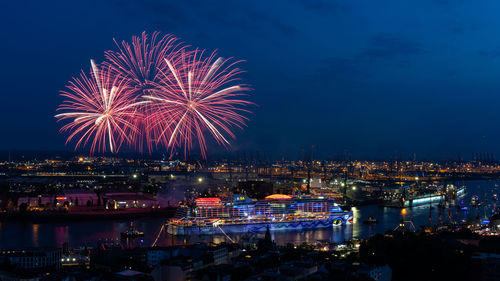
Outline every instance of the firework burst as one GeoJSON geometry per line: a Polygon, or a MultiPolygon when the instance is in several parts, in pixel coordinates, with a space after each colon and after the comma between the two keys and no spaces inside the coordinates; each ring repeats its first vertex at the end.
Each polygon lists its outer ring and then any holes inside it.
{"type": "Polygon", "coordinates": [[[90,151],[92,155],[95,151],[104,152],[108,150],[116,153],[124,142],[129,144],[133,141],[129,137],[138,131],[133,121],[138,117],[137,106],[141,105],[141,102],[136,102],[131,89],[126,84],[123,78],[112,73],[113,70],[108,67],[100,67],[91,60],[91,73],[90,77],[82,71],[81,76],[70,81],[66,91],[62,91],[61,95],[67,98],[58,109],[66,112],[55,115],[58,121],[67,119],[72,121],[64,126],[60,130],[71,132],[66,143],[77,138],[76,148],[90,144],[90,151]]]}
{"type": "Polygon", "coordinates": [[[140,93],[149,90],[155,90],[157,82],[161,79],[160,73],[168,68],[165,58],[174,63],[179,59],[176,59],[181,51],[186,48],[178,39],[171,35],[167,35],[161,36],[159,32],[154,32],[150,38],[146,32],[142,32],[141,36],[133,36],[131,44],[125,41],[118,43],[115,39],[114,41],[119,51],[106,51],[105,56],[107,60],[103,63],[110,66],[115,73],[120,75],[127,80],[128,85],[135,88],[140,93]]]}
{"type": "Polygon", "coordinates": [[[117,152],[124,143],[142,152],[145,141],[150,152],[157,146],[165,146],[173,153],[178,150],[183,150],[185,157],[195,146],[199,146],[202,156],[206,158],[207,138],[212,137],[219,145],[228,146],[230,138],[236,138],[231,129],[235,127],[243,128],[247,119],[242,114],[248,112],[244,107],[253,103],[240,98],[250,89],[246,86],[239,84],[237,76],[242,72],[236,65],[240,62],[229,59],[217,58],[215,51],[207,56],[200,50],[190,51],[172,35],[162,36],[155,31],[150,38],[145,32],[138,36],[134,36],[131,43],[123,41],[119,43],[115,40],[118,50],[105,52],[106,61],[100,66],[91,61],[91,75],[82,74],[72,80],[62,94],[66,99],[58,109],[65,112],[54,116],[59,120],[72,120],[60,129],[71,132],[66,143],[76,139],[76,148],[89,145],[91,154],[108,151],[117,152]]]}
{"type": "Polygon", "coordinates": [[[174,63],[168,59],[164,59],[168,67],[168,71],[160,71],[162,76],[154,95],[144,95],[143,98],[149,101],[152,109],[151,113],[148,117],[153,130],[159,134],[157,140],[173,150],[177,148],[182,148],[186,156],[197,142],[201,153],[205,159],[207,149],[205,131],[209,133],[218,144],[225,146],[229,145],[228,138],[236,138],[230,128],[234,126],[241,128],[247,119],[241,114],[248,111],[242,107],[253,103],[238,98],[250,89],[246,85],[228,85],[239,80],[235,77],[242,72],[236,65],[240,62],[217,57],[215,52],[204,58],[204,51],[197,50],[190,53],[181,53],[178,61],[174,63]]]}
{"type": "MultiPolygon", "coordinates": [[[[158,83],[161,79],[161,72],[168,70],[167,60],[175,65],[178,61],[179,53],[186,48],[178,39],[171,35],[166,35],[162,36],[159,32],[154,32],[150,37],[145,31],[139,36],[133,36],[131,44],[125,41],[119,43],[115,40],[118,51],[108,51],[104,53],[107,60],[104,64],[108,65],[113,71],[115,75],[121,75],[125,80],[127,85],[133,88],[137,96],[150,95],[154,95],[158,87],[158,83]]],[[[158,132],[153,128],[149,122],[150,118],[135,118],[136,126],[141,129],[136,131],[132,134],[133,142],[142,153],[144,142],[145,142],[150,153],[153,148],[153,144],[158,137],[158,132]]],[[[151,114],[149,105],[143,105],[140,109],[145,117],[151,114]]]]}

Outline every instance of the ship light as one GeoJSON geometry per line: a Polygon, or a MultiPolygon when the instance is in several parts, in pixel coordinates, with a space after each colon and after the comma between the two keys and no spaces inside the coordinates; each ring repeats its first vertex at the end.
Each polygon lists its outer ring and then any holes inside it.
{"type": "Polygon", "coordinates": [[[266,197],[265,196],[265,200],[287,200],[292,199],[292,196],[287,195],[283,194],[274,194],[270,195],[266,197]]]}

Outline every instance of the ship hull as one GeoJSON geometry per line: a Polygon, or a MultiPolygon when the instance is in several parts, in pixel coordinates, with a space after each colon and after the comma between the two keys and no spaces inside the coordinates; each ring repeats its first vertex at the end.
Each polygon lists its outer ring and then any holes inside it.
{"type": "Polygon", "coordinates": [[[213,235],[233,233],[260,232],[265,232],[269,226],[270,231],[285,231],[307,229],[326,228],[341,225],[350,224],[352,220],[353,216],[352,212],[345,212],[337,215],[333,215],[326,219],[311,220],[283,221],[260,222],[243,224],[228,224],[230,223],[198,226],[184,226],[169,222],[167,226],[167,233],[174,235],[213,235]]]}
{"type": "Polygon", "coordinates": [[[397,200],[383,201],[381,205],[381,206],[385,207],[404,208],[408,208],[432,204],[436,204],[444,201],[445,199],[444,195],[433,195],[431,196],[423,196],[409,199],[405,201],[401,200],[397,200]]]}
{"type": "Polygon", "coordinates": [[[442,195],[436,195],[432,196],[427,196],[429,197],[424,196],[416,198],[415,198],[405,201],[403,207],[412,207],[430,204],[437,203],[444,201],[444,196],[442,195]]]}

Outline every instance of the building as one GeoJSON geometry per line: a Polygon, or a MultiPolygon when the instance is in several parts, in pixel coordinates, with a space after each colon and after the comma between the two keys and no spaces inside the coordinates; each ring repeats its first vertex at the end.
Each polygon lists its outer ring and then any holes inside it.
{"type": "Polygon", "coordinates": [[[50,270],[62,268],[61,267],[62,250],[58,248],[31,248],[33,249],[19,250],[5,250],[0,252],[0,258],[11,265],[15,265],[23,269],[30,270],[50,270]]]}
{"type": "Polygon", "coordinates": [[[162,261],[170,258],[174,256],[178,256],[179,252],[179,248],[171,246],[172,247],[157,247],[149,248],[146,255],[146,261],[147,265],[153,267],[159,265],[162,261]]]}
{"type": "Polygon", "coordinates": [[[475,276],[471,276],[471,280],[485,281],[496,280],[500,280],[500,254],[487,253],[483,252],[479,252],[474,254],[471,258],[471,262],[474,268],[474,272],[476,272],[475,276]]]}
{"type": "Polygon", "coordinates": [[[225,244],[221,244],[211,247],[209,247],[209,252],[212,256],[214,265],[224,264],[228,263],[229,260],[228,249],[225,244]]]}
{"type": "Polygon", "coordinates": [[[19,197],[17,203],[18,206],[25,204],[30,207],[34,207],[41,206],[50,205],[54,203],[55,197],[54,195],[41,195],[37,196],[19,197]]]}
{"type": "Polygon", "coordinates": [[[76,206],[80,205],[85,206],[85,205],[89,206],[97,204],[98,200],[98,198],[95,192],[91,190],[83,189],[67,189],[69,190],[64,190],[62,194],[57,196],[56,198],[59,204],[60,203],[68,202],[72,205],[76,205],[76,206]]]}
{"type": "Polygon", "coordinates": [[[5,281],[37,281],[41,280],[41,277],[37,274],[21,272],[16,272],[4,271],[0,270],[0,280],[5,281]]]}
{"type": "Polygon", "coordinates": [[[132,208],[130,207],[139,208],[148,208],[160,206],[158,200],[153,196],[148,194],[138,193],[107,193],[103,195],[104,202],[105,200],[107,208],[132,208]]]}

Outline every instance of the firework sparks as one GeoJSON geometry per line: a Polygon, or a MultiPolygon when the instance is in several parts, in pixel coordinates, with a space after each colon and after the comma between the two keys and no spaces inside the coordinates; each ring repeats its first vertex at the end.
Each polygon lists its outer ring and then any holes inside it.
{"type": "Polygon", "coordinates": [[[237,80],[236,76],[241,73],[240,69],[234,66],[239,62],[233,62],[229,59],[217,58],[215,52],[203,59],[204,52],[198,50],[188,54],[184,53],[180,54],[180,63],[174,63],[165,58],[168,67],[168,71],[161,71],[162,77],[155,95],[146,95],[142,97],[149,101],[153,111],[149,117],[156,132],[160,132],[158,141],[173,149],[178,147],[183,149],[185,155],[192,149],[194,144],[198,143],[202,156],[206,159],[206,130],[221,145],[225,146],[229,144],[228,137],[236,138],[231,129],[232,125],[241,128],[247,119],[241,113],[249,111],[241,107],[252,103],[238,98],[250,89],[243,85],[227,86],[237,80]]]}
{"type": "MultiPolygon", "coordinates": [[[[180,52],[186,48],[178,39],[171,35],[161,36],[159,32],[154,32],[150,38],[146,32],[142,32],[141,36],[133,36],[131,44],[125,41],[118,43],[115,39],[118,51],[109,51],[105,52],[106,62],[116,75],[120,75],[126,80],[126,84],[134,89],[137,96],[148,95],[153,95],[157,88],[157,84],[161,79],[160,73],[168,69],[166,59],[176,65],[180,52]]],[[[140,130],[135,131],[132,137],[138,149],[142,152],[145,141],[149,151],[152,152],[154,140],[159,136],[158,130],[153,129],[157,126],[152,126],[149,122],[151,118],[136,118],[136,125],[140,130]]],[[[143,105],[140,109],[144,116],[149,116],[151,110],[148,105],[143,105]]]]}
{"type": "Polygon", "coordinates": [[[233,126],[241,128],[247,120],[242,114],[249,111],[242,107],[253,104],[240,98],[249,88],[236,82],[241,71],[231,59],[217,58],[215,52],[204,58],[204,51],[190,51],[172,35],[161,36],[155,31],[150,38],[145,32],[140,36],[133,36],[131,44],[123,41],[119,44],[115,39],[118,51],[105,51],[106,60],[100,67],[91,61],[91,75],[82,74],[71,81],[62,95],[67,98],[57,110],[67,111],[54,116],[59,120],[72,120],[60,129],[71,132],[66,143],[76,139],[76,148],[90,144],[90,153],[105,151],[117,152],[123,143],[138,148],[142,153],[144,140],[151,153],[153,146],[163,145],[171,149],[172,153],[180,147],[186,156],[195,145],[199,145],[202,156],[206,159],[207,135],[212,137],[219,144],[225,146],[229,145],[229,138],[236,138],[231,130],[233,126]]]}
{"type": "Polygon", "coordinates": [[[91,77],[87,76],[83,71],[79,78],[74,78],[67,87],[68,91],[62,91],[61,95],[67,98],[57,110],[69,111],[55,115],[58,121],[68,119],[72,121],[62,127],[61,131],[71,131],[66,143],[77,138],[76,149],[80,146],[85,146],[90,142],[91,144],[90,151],[92,155],[96,151],[105,152],[108,147],[111,152],[117,152],[124,141],[130,144],[132,140],[129,135],[136,132],[137,128],[134,124],[134,119],[138,118],[136,107],[142,103],[134,103],[135,100],[129,87],[125,85],[125,80],[119,76],[113,75],[109,67],[100,67],[91,59],[91,77]]]}

